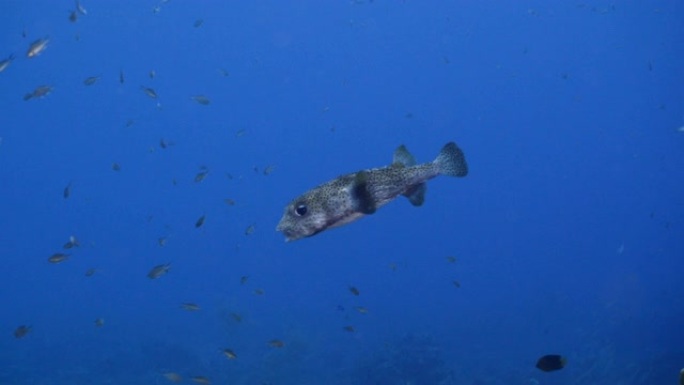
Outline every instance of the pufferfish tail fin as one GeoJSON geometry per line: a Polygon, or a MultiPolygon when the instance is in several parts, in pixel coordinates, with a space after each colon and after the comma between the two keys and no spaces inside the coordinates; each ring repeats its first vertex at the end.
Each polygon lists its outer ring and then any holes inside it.
{"type": "Polygon", "coordinates": [[[437,166],[438,172],[443,175],[458,177],[465,177],[468,173],[468,168],[463,151],[453,142],[448,142],[442,149],[439,154],[433,162],[434,165],[437,166]]]}

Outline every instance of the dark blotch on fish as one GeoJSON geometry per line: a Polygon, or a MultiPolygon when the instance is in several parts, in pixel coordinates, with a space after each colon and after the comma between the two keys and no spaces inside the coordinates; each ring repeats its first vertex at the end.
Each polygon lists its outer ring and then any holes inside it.
{"type": "Polygon", "coordinates": [[[566,358],[560,355],[554,354],[546,355],[540,358],[537,362],[536,367],[541,370],[547,372],[559,370],[566,366],[567,362],[566,358]]]}
{"type": "Polygon", "coordinates": [[[288,242],[317,234],[327,229],[344,225],[374,212],[400,195],[407,197],[412,205],[420,206],[424,203],[427,181],[439,175],[462,177],[467,175],[468,169],[464,154],[455,143],[451,142],[445,145],[439,154],[432,162],[417,165],[414,158],[402,144],[394,153],[393,163],[387,167],[364,170],[341,176],[317,187],[292,200],[286,207],[283,216],[275,229],[284,234],[288,242]]]}

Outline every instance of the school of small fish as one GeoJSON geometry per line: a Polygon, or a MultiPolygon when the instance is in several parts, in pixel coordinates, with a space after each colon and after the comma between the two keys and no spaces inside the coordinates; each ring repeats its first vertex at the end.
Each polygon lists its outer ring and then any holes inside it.
{"type": "MultiPolygon", "coordinates": [[[[363,170],[342,176],[309,191],[291,201],[286,207],[276,230],[282,232],[288,242],[313,236],[327,229],[350,223],[362,217],[375,213],[377,209],[399,196],[405,196],[413,206],[419,206],[424,202],[427,181],[439,175],[462,177],[468,174],[468,167],[462,150],[454,142],[445,145],[437,157],[431,162],[419,164],[403,145],[396,149],[392,163],[386,167],[363,170]]],[[[219,179],[230,180],[243,178],[237,174],[223,173],[200,164],[195,173],[175,178],[170,182],[174,186],[187,182],[201,187],[219,179]]],[[[100,73],[80,74],[80,84],[90,89],[101,88],[110,79],[121,87],[129,87],[130,79],[136,75],[119,68],[117,73],[100,73]]],[[[67,266],[84,253],[81,241],[72,234],[58,251],[44,256],[49,264],[67,266]]],[[[153,69],[147,72],[146,84],[134,85],[136,96],[154,102],[159,109],[162,99],[167,97],[165,90],[152,85],[165,76],[159,67],[159,73],[153,69]]],[[[356,285],[348,285],[347,290],[354,302],[350,307],[353,311],[346,315],[344,324],[338,326],[345,333],[357,333],[357,326],[346,323],[356,317],[369,317],[373,314],[369,308],[356,302],[365,298],[361,291],[356,285]]],[[[43,34],[28,43],[23,60],[29,59],[33,61],[47,60],[53,50],[57,50],[57,41],[51,44],[51,37],[43,34]]],[[[146,277],[152,281],[165,281],[175,274],[178,265],[167,261],[150,262],[146,277]]],[[[23,100],[39,104],[41,99],[48,99],[60,92],[53,85],[37,83],[36,87],[23,93],[23,100]]],[[[161,370],[158,374],[169,382],[180,383],[187,379],[198,384],[212,384],[210,377],[161,370]]],[[[194,227],[199,234],[215,223],[215,216],[202,213],[193,219],[188,217],[188,228],[194,227]]],[[[68,180],[60,192],[67,204],[79,195],[81,187],[75,175],[73,180],[68,180]]],[[[197,93],[184,96],[200,110],[216,106],[206,94],[197,93]]],[[[76,23],[89,14],[80,1],[76,0],[74,8],[70,10],[67,18],[70,23],[76,23]]],[[[21,65],[14,53],[0,59],[0,72],[4,76],[9,74],[14,66],[21,65]]],[[[247,239],[258,236],[261,228],[256,222],[244,221],[241,234],[247,239]]],[[[275,164],[262,163],[251,168],[256,175],[270,176],[279,169],[275,164]]],[[[166,138],[161,138],[150,145],[150,151],[170,151],[175,142],[166,138]]],[[[34,326],[23,324],[14,328],[13,335],[16,339],[30,338],[34,326]]],[[[206,310],[196,302],[178,302],[178,307],[186,312],[203,314],[206,310]]],[[[248,286],[254,296],[266,296],[265,288],[252,286],[248,275],[242,275],[238,284],[248,286]]],[[[93,280],[108,273],[105,268],[91,267],[79,274],[93,280]]],[[[288,349],[288,342],[280,337],[260,342],[273,349],[288,349]]],[[[240,354],[232,347],[223,347],[218,350],[228,361],[240,360],[240,354]]],[[[149,241],[163,248],[167,246],[171,232],[166,232],[149,241]]],[[[225,316],[236,324],[250,321],[239,312],[231,311],[225,316]]],[[[128,162],[124,170],[119,162],[109,162],[110,169],[123,176],[129,168],[128,162]]],[[[240,199],[223,198],[223,207],[241,207],[240,199]]],[[[87,320],[104,331],[108,328],[103,317],[87,320]]],[[[152,10],[154,14],[160,13],[169,0],[161,0],[152,10]]],[[[248,134],[248,129],[241,128],[234,131],[236,141],[248,134]]],[[[122,127],[131,128],[139,119],[129,118],[122,127]]],[[[205,26],[204,19],[196,19],[191,27],[198,28],[205,26]]],[[[218,68],[218,76],[229,77],[229,71],[224,68],[218,68]]],[[[447,263],[454,264],[457,257],[447,256],[447,263]]],[[[391,272],[397,270],[397,263],[389,263],[391,272]]],[[[460,281],[453,279],[452,283],[457,289],[461,287],[460,281]]],[[[543,365],[542,370],[554,367],[545,361],[543,365]]],[[[346,312],[345,306],[339,305],[336,310],[346,312]]],[[[152,221],[155,216],[149,215],[147,220],[152,221]]]]}

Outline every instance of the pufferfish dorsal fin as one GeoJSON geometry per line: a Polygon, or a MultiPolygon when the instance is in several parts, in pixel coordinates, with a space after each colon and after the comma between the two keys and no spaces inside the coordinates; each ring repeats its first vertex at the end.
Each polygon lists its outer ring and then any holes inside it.
{"type": "Polygon", "coordinates": [[[377,208],[372,196],[368,188],[368,181],[369,177],[367,171],[361,171],[356,173],[351,190],[351,194],[355,210],[364,214],[373,214],[377,208]]]}
{"type": "Polygon", "coordinates": [[[394,152],[392,166],[395,167],[407,167],[416,165],[416,161],[412,154],[408,150],[404,145],[400,145],[394,152]]]}

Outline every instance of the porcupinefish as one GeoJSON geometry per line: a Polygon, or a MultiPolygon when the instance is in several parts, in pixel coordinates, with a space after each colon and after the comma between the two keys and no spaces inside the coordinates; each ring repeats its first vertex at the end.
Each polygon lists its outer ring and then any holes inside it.
{"type": "Polygon", "coordinates": [[[275,230],[284,233],[287,242],[315,235],[327,229],[344,225],[370,214],[400,195],[407,197],[412,205],[419,206],[423,205],[426,189],[426,181],[440,175],[463,177],[468,174],[468,167],[463,152],[453,141],[445,145],[437,157],[431,162],[418,164],[404,145],[399,146],[394,153],[393,163],[386,167],[362,170],[354,173],[346,174],[312,189],[291,201],[286,207],[283,215],[275,230]]]}

